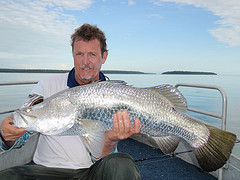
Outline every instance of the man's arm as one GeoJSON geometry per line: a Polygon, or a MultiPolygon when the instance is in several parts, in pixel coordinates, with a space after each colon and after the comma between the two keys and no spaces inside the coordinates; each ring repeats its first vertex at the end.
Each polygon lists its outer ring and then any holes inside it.
{"type": "Polygon", "coordinates": [[[107,131],[105,134],[104,139],[104,143],[102,153],[101,155],[98,159],[112,152],[116,149],[117,145],[120,140],[125,139],[129,137],[134,134],[136,134],[140,132],[140,122],[138,118],[135,120],[133,128],[131,125],[129,114],[125,111],[118,111],[117,113],[113,115],[113,128],[111,131],[107,131]]]}

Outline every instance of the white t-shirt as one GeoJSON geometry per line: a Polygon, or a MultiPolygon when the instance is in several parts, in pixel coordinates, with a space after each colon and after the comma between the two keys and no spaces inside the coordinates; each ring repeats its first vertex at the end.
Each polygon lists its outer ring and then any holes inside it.
{"type": "MultiPolygon", "coordinates": [[[[94,157],[98,157],[101,155],[102,151],[103,144],[104,132],[99,133],[95,133],[87,138],[93,138],[94,144],[92,148],[87,147],[83,136],[78,135],[74,136],[52,136],[44,135],[40,134],[38,144],[34,155],[33,160],[36,164],[42,165],[48,167],[67,168],[71,169],[88,168],[93,164],[91,159],[90,152],[94,157]]],[[[67,83],[68,77],[68,73],[64,74],[58,74],[47,77],[40,81],[34,88],[31,93],[34,94],[42,95],[45,99],[58,92],[68,88],[67,83]]]]}

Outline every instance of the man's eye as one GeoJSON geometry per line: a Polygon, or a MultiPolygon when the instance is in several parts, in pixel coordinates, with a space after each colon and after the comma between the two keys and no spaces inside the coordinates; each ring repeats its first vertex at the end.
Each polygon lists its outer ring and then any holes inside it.
{"type": "Polygon", "coordinates": [[[91,53],[91,56],[95,57],[97,55],[95,53],[91,53]]]}
{"type": "Polygon", "coordinates": [[[81,56],[82,54],[82,52],[74,52],[73,54],[76,56],[81,56]]]}

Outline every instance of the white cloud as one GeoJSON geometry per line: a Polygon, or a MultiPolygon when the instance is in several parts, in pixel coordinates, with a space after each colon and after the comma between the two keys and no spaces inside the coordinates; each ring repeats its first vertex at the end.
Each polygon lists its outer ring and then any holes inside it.
{"type": "Polygon", "coordinates": [[[162,0],[149,0],[149,2],[153,3],[153,4],[158,6],[162,6],[164,4],[160,1],[162,0]]]}
{"type": "MultiPolygon", "coordinates": [[[[89,7],[93,4],[93,0],[73,0],[69,1],[63,0],[34,0],[30,1],[22,0],[13,0],[11,1],[0,1],[0,37],[1,41],[0,46],[0,53],[2,52],[6,57],[0,57],[0,64],[6,64],[6,59],[10,59],[15,56],[20,57],[19,61],[24,62],[28,57],[33,56],[31,60],[36,62],[36,59],[44,59],[47,53],[48,56],[59,54],[65,54],[69,51],[70,53],[70,36],[78,24],[77,18],[72,15],[67,13],[72,10],[77,11],[75,10],[81,11],[89,7]]],[[[30,63],[30,58],[27,59],[30,63]]]]}
{"type": "Polygon", "coordinates": [[[128,5],[135,5],[137,3],[133,0],[129,0],[128,3],[128,5]]]}
{"type": "Polygon", "coordinates": [[[159,14],[148,14],[147,17],[152,18],[150,17],[155,17],[161,19],[164,17],[159,14]]]}
{"type": "Polygon", "coordinates": [[[89,8],[93,3],[93,1],[91,0],[73,0],[69,1],[63,0],[45,0],[48,1],[52,2],[57,6],[59,6],[65,8],[63,9],[74,10],[83,10],[89,8]]]}
{"type": "Polygon", "coordinates": [[[221,18],[220,19],[220,20],[215,23],[219,26],[213,29],[209,29],[209,32],[216,38],[220,41],[224,42],[230,45],[231,46],[240,46],[240,1],[238,0],[150,0],[150,2],[156,5],[162,5],[162,2],[175,2],[180,4],[184,4],[196,6],[197,7],[206,9],[211,12],[215,15],[221,18]]]}
{"type": "Polygon", "coordinates": [[[42,31],[46,31],[52,33],[56,33],[60,30],[67,29],[65,30],[69,31],[75,23],[76,25],[76,20],[74,16],[64,13],[64,9],[69,10],[82,10],[88,8],[92,4],[92,0],[76,0],[72,1],[58,0],[34,0],[32,1],[14,1],[10,2],[4,1],[0,1],[0,12],[1,22],[12,24],[19,24],[35,30],[42,31]]]}
{"type": "Polygon", "coordinates": [[[82,10],[88,8],[92,4],[92,0],[74,0],[70,1],[60,0],[37,0],[29,1],[19,0],[17,1],[0,1],[0,37],[1,41],[0,48],[0,52],[18,53],[25,54],[41,54],[44,52],[58,51],[66,47],[59,46],[59,44],[66,44],[68,47],[70,43],[70,35],[76,27],[78,23],[74,16],[65,12],[64,9],[71,10],[82,10]]]}

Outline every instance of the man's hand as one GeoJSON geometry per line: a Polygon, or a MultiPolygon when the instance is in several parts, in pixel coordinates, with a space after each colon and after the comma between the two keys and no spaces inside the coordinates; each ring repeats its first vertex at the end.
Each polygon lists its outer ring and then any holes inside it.
{"type": "Polygon", "coordinates": [[[27,131],[21,128],[19,128],[13,125],[11,116],[9,116],[7,117],[2,121],[1,126],[1,134],[5,141],[7,145],[11,147],[14,144],[15,140],[16,140],[22,136],[22,135],[27,131]]]}
{"type": "Polygon", "coordinates": [[[101,157],[115,150],[117,144],[120,140],[125,139],[129,137],[134,134],[136,134],[140,132],[140,122],[138,118],[134,120],[134,126],[131,126],[130,118],[128,113],[125,111],[118,111],[117,113],[113,115],[113,128],[111,131],[107,131],[105,134],[104,139],[104,145],[101,157]]]}
{"type": "Polygon", "coordinates": [[[113,129],[110,131],[106,132],[106,136],[108,137],[110,141],[117,141],[128,138],[129,137],[132,135],[140,132],[140,123],[138,118],[135,120],[133,128],[131,125],[129,114],[125,111],[118,111],[117,113],[113,115],[113,129]]]}

